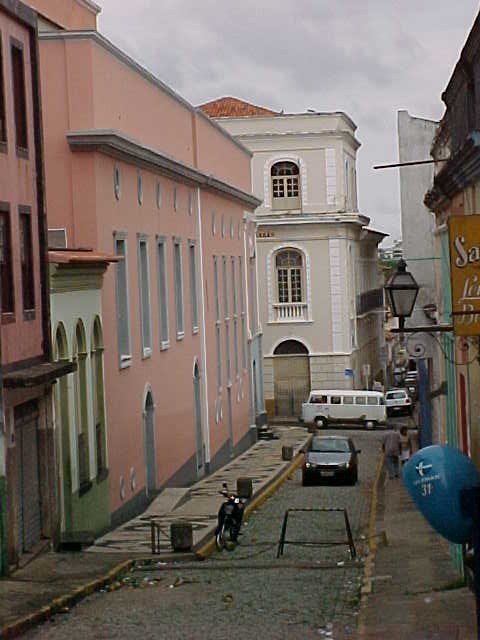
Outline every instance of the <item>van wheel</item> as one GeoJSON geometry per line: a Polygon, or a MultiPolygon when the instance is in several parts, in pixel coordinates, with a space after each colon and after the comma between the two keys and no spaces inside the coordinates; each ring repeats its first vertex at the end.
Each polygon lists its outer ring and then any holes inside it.
{"type": "Polygon", "coordinates": [[[316,417],[314,421],[315,425],[318,429],[322,428],[326,426],[326,422],[324,418],[320,417],[316,417]]]}
{"type": "Polygon", "coordinates": [[[377,422],[375,421],[366,421],[365,426],[367,430],[371,430],[376,428],[377,426],[377,422]]]}

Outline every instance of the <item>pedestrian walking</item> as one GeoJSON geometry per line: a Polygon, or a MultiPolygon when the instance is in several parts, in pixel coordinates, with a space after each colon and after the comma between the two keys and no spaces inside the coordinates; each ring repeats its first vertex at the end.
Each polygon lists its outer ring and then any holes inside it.
{"type": "Polygon", "coordinates": [[[383,440],[382,446],[385,456],[385,463],[389,479],[399,478],[399,459],[401,451],[400,439],[400,435],[398,431],[394,430],[386,434],[383,440]]]}
{"type": "Polygon", "coordinates": [[[408,434],[408,430],[406,426],[402,426],[400,430],[400,462],[402,466],[408,461],[412,453],[412,443],[409,435],[408,434]]]}

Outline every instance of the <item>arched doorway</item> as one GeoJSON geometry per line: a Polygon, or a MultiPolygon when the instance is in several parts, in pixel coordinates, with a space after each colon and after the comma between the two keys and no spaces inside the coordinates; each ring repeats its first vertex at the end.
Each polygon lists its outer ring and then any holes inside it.
{"type": "Polygon", "coordinates": [[[277,346],[274,352],[274,383],[275,415],[284,417],[299,416],[301,412],[302,404],[306,399],[310,390],[310,370],[308,350],[303,344],[296,340],[286,340],[277,346]]]}
{"type": "Polygon", "coordinates": [[[193,380],[194,402],[194,416],[195,426],[196,448],[197,470],[197,477],[201,477],[204,473],[204,450],[202,428],[201,400],[200,379],[200,373],[198,363],[195,361],[193,380]]]}
{"type": "MultiPolygon", "coordinates": [[[[62,524],[62,530],[69,531],[72,525],[72,471],[70,422],[69,385],[68,378],[74,374],[60,378],[54,388],[56,423],[58,427],[57,432],[59,439],[59,447],[61,464],[60,481],[60,491],[62,508],[61,512],[62,524]]],[[[64,324],[60,323],[56,328],[54,347],[54,361],[68,361],[69,357],[67,336],[64,324]]]]}
{"type": "Polygon", "coordinates": [[[156,490],[156,467],[155,444],[155,427],[154,412],[155,410],[152,393],[149,389],[145,397],[144,408],[144,431],[145,453],[146,479],[146,495],[151,497],[156,490]]]}
{"type": "Polygon", "coordinates": [[[96,317],[94,322],[92,339],[91,362],[92,392],[92,403],[94,419],[96,472],[97,477],[105,476],[107,468],[106,424],[105,423],[104,381],[103,344],[103,336],[100,318],[96,317]]]}

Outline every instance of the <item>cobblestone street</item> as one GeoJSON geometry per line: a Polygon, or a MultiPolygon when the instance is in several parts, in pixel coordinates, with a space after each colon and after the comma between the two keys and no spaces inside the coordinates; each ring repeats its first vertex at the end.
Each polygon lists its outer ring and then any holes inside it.
{"type": "MultiPolygon", "coordinates": [[[[241,543],[233,552],[215,553],[208,561],[173,565],[153,564],[137,568],[123,579],[122,587],[111,592],[98,593],[82,602],[78,606],[26,635],[29,639],[71,639],[75,634],[85,640],[116,638],[120,640],[134,637],[180,639],[229,638],[233,640],[255,635],[265,638],[354,638],[363,568],[362,558],[366,549],[365,537],[369,511],[371,489],[376,469],[382,432],[350,431],[356,446],[361,449],[358,485],[353,487],[335,486],[302,487],[300,470],[271,498],[245,522],[241,543]],[[351,560],[348,545],[320,546],[287,544],[282,558],[276,559],[278,541],[286,508],[326,508],[347,508],[358,555],[357,560],[351,560]]],[[[346,540],[343,513],[292,513],[287,531],[287,541],[323,542],[346,540]]]]}

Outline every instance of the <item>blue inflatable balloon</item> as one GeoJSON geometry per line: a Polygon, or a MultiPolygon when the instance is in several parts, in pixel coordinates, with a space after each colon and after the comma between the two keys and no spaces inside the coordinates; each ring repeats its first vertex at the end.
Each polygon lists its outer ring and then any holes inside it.
{"type": "Polygon", "coordinates": [[[470,540],[472,531],[472,517],[462,505],[461,491],[480,484],[480,475],[471,459],[460,451],[451,447],[442,445],[434,445],[418,450],[403,467],[403,481],[410,495],[420,511],[434,529],[448,540],[457,543],[464,543],[470,540]]]}

